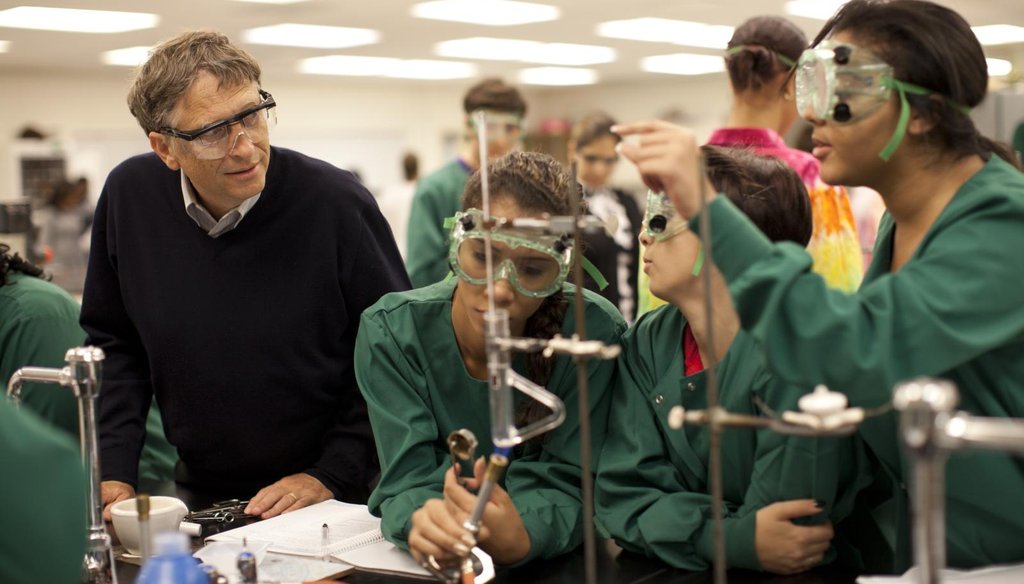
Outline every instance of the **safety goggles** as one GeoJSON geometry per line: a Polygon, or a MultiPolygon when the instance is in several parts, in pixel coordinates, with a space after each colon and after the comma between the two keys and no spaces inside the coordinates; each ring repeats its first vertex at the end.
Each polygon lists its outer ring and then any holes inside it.
{"type": "MultiPolygon", "coordinates": [[[[878,155],[887,162],[904,138],[910,115],[910,106],[905,94],[934,95],[934,91],[906,82],[895,79],[893,67],[871,52],[847,43],[825,40],[816,47],[805,50],[799,61],[796,72],[796,95],[798,111],[803,115],[819,121],[829,120],[838,124],[853,123],[870,115],[890,100],[894,90],[899,94],[901,110],[896,129],[889,142],[878,155]]],[[[945,97],[947,104],[968,114],[968,109],[945,97]]]]}
{"type": "Polygon", "coordinates": [[[476,119],[478,111],[483,111],[486,122],[486,134],[488,140],[497,139],[503,139],[511,135],[517,137],[521,134],[523,127],[523,118],[517,114],[490,110],[476,110],[469,117],[471,126],[476,130],[476,119]]]}
{"type": "Polygon", "coordinates": [[[161,128],[160,133],[178,138],[189,142],[197,158],[207,160],[212,160],[222,158],[235,147],[240,136],[244,133],[252,143],[263,143],[268,139],[270,130],[276,125],[276,102],[270,93],[260,89],[261,102],[255,106],[228,118],[207,125],[199,129],[188,131],[181,131],[168,127],[161,128]]]}
{"type": "MultiPolygon", "coordinates": [[[[561,288],[566,278],[573,259],[572,240],[569,236],[544,235],[517,230],[498,223],[490,231],[495,281],[506,279],[516,291],[525,296],[536,298],[549,296],[561,288]]],[[[483,212],[477,209],[469,209],[455,215],[450,236],[449,262],[456,275],[470,284],[482,285],[487,283],[483,212]]]]}
{"type": "Polygon", "coordinates": [[[688,222],[677,214],[676,209],[665,194],[648,191],[646,209],[642,225],[642,232],[647,236],[658,242],[667,240],[688,229],[688,222]]]}

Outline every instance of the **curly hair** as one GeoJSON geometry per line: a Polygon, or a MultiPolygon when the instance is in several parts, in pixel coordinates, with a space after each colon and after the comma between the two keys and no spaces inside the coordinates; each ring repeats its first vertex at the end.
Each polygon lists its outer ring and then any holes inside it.
{"type": "MultiPolygon", "coordinates": [[[[536,214],[567,215],[571,213],[576,184],[573,178],[559,162],[550,156],[542,153],[514,151],[489,163],[488,168],[488,182],[492,200],[511,200],[525,214],[536,214]]],[[[568,305],[564,292],[560,290],[546,298],[537,310],[525,323],[524,337],[548,339],[561,332],[568,305]]],[[[536,383],[544,386],[548,383],[555,361],[538,353],[526,354],[527,376],[536,383]]],[[[462,209],[479,208],[482,204],[482,197],[480,173],[476,172],[469,180],[462,197],[462,209]]],[[[517,425],[527,423],[543,415],[543,407],[534,401],[516,413],[517,425]]]]}
{"type": "Polygon", "coordinates": [[[8,282],[7,274],[11,272],[19,272],[34,277],[45,279],[50,279],[44,275],[44,273],[42,269],[22,258],[17,254],[9,255],[10,248],[7,244],[0,243],[0,286],[5,286],[8,282]]]}

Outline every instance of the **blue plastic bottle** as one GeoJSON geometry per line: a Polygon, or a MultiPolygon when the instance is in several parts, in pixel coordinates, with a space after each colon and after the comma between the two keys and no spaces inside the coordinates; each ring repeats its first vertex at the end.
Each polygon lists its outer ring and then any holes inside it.
{"type": "Polygon", "coordinates": [[[208,584],[209,579],[199,567],[199,562],[191,556],[189,539],[187,535],[177,532],[167,532],[156,535],[154,539],[154,555],[145,563],[136,580],[136,584],[208,584]]]}

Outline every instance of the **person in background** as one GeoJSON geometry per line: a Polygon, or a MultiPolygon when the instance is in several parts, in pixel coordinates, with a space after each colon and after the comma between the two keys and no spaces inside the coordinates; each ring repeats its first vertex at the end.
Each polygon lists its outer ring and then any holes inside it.
{"type": "Polygon", "coordinates": [[[610,130],[616,121],[602,111],[586,115],[574,125],[570,135],[568,150],[569,158],[576,167],[577,179],[583,186],[586,212],[605,221],[606,231],[598,233],[584,235],[584,253],[609,283],[602,291],[588,274],[585,279],[585,286],[598,292],[619,308],[627,323],[632,323],[637,312],[637,280],[639,272],[639,256],[637,240],[642,217],[639,207],[631,194],[612,187],[608,184],[618,160],[616,148],[621,138],[610,130]]]}
{"type": "Polygon", "coordinates": [[[360,314],[386,292],[408,289],[408,280],[393,238],[370,193],[350,173],[296,152],[270,146],[270,132],[276,121],[276,100],[261,85],[260,64],[220,33],[193,30],[159,44],[139,70],[128,95],[129,108],[147,136],[154,152],[127,159],[110,173],[97,206],[81,321],[90,342],[106,351],[103,385],[98,404],[103,499],[107,506],[135,495],[146,411],[155,395],[169,440],[179,451],[175,480],[193,492],[250,500],[245,512],[266,518],[331,498],[362,502],[377,471],[366,406],[355,384],[352,355],[360,314]]]}
{"type": "Polygon", "coordinates": [[[48,204],[35,212],[34,221],[39,228],[38,244],[44,248],[44,257],[51,257],[47,269],[52,275],[52,282],[72,293],[79,294],[83,289],[87,267],[89,231],[92,223],[94,210],[88,199],[88,181],[83,177],[73,182],[65,181],[58,183],[48,204]]]}
{"type": "MultiPolygon", "coordinates": [[[[83,345],[86,335],[79,324],[80,306],[65,290],[46,280],[42,270],[16,255],[10,255],[8,247],[0,242],[0,387],[4,387],[15,371],[26,366],[60,368],[64,366],[67,349],[83,345]]],[[[22,404],[46,421],[61,429],[77,442],[80,437],[78,403],[72,392],[67,388],[49,384],[25,383],[22,389],[22,404]]],[[[173,470],[177,454],[164,435],[159,413],[155,403],[147,415],[145,445],[141,455],[140,478],[152,481],[168,481],[173,479],[173,470]]]]}
{"type": "Polygon", "coordinates": [[[405,259],[407,244],[407,231],[412,201],[419,176],[419,160],[413,152],[406,152],[402,158],[403,183],[385,189],[376,200],[383,216],[387,219],[399,250],[405,259]]]}
{"type": "Polygon", "coordinates": [[[415,288],[435,283],[446,276],[448,269],[445,221],[460,210],[460,198],[469,177],[481,164],[477,130],[473,115],[479,111],[485,112],[487,121],[487,157],[494,160],[519,146],[527,104],[518,90],[496,78],[488,78],[471,87],[464,96],[463,144],[457,158],[418,182],[408,221],[406,264],[411,283],[415,288]]]}
{"type": "MultiPolygon", "coordinates": [[[[743,329],[757,340],[772,373],[798,388],[819,382],[848,395],[850,405],[876,409],[890,403],[895,384],[923,376],[947,379],[959,386],[959,408],[975,416],[1024,418],[1024,254],[1024,177],[1009,149],[979,134],[968,112],[983,102],[989,85],[984,51],[966,20],[946,7],[919,0],[851,0],[830,19],[800,60],[795,84],[801,114],[814,124],[814,155],[821,163],[822,178],[829,183],[871,187],[881,195],[888,209],[880,227],[872,263],[855,295],[835,290],[810,269],[812,258],[796,245],[769,242],[750,221],[698,174],[699,151],[691,131],[659,122],[640,122],[616,128],[624,136],[640,136],[639,143],[624,142],[623,154],[635,162],[647,185],[667,193],[682,216],[693,223],[706,203],[715,261],[727,283],[743,329]]],[[[945,485],[947,565],[962,568],[1024,561],[1024,506],[1019,504],[1024,487],[1024,469],[1019,458],[1003,452],[971,452],[946,461],[945,485]]],[[[901,453],[896,414],[890,411],[867,419],[858,429],[873,461],[872,504],[864,504],[856,513],[876,526],[876,539],[891,547],[890,571],[902,572],[909,565],[907,492],[908,464],[901,453]]]]}
{"type": "MultiPolygon", "coordinates": [[[[741,329],[725,283],[715,265],[705,262],[700,240],[663,194],[650,194],[641,237],[645,248],[643,261],[652,293],[670,303],[646,314],[623,336],[609,424],[596,484],[596,517],[601,531],[624,548],[662,560],[675,567],[690,570],[708,570],[714,559],[714,534],[710,520],[709,431],[705,425],[673,430],[668,423],[670,409],[678,405],[688,410],[706,408],[706,363],[715,358],[720,406],[732,414],[764,415],[752,398],[769,399],[781,390],[780,381],[769,373],[754,338],[741,329]],[[705,270],[710,270],[713,322],[706,318],[705,270]]],[[[829,552],[834,534],[833,525],[851,514],[857,492],[867,483],[864,455],[850,438],[787,438],[769,430],[729,428],[721,436],[723,487],[725,500],[724,539],[729,567],[789,574],[805,571],[836,555],[829,552]]],[[[717,190],[723,193],[770,239],[805,246],[812,233],[811,206],[799,176],[784,161],[743,150],[703,146],[708,176],[717,190]]],[[[797,409],[795,398],[781,409],[797,409]]]]}
{"type": "Polygon", "coordinates": [[[856,290],[863,275],[863,263],[857,231],[848,196],[843,187],[830,185],[822,181],[818,162],[811,154],[787,146],[782,138],[789,130],[797,118],[794,82],[791,72],[807,44],[806,36],[795,24],[783,18],[774,16],[758,16],[748,20],[737,28],[728,44],[726,62],[733,98],[726,126],[713,132],[707,143],[716,145],[753,148],[756,152],[777,156],[792,166],[802,178],[810,196],[814,223],[814,232],[806,249],[814,260],[813,269],[824,277],[830,286],[849,292],[856,290]]]}
{"type": "MultiPolygon", "coordinates": [[[[446,436],[466,427],[490,450],[489,384],[483,320],[488,300],[482,217],[481,174],[475,173],[466,186],[462,212],[456,215],[448,257],[458,277],[412,291],[387,295],[363,314],[356,349],[356,376],[368,404],[382,470],[381,478],[369,501],[370,511],[382,518],[381,528],[387,539],[410,550],[419,561],[431,556],[444,563],[466,555],[476,542],[462,526],[477,502],[469,488],[479,486],[483,469],[482,458],[465,487],[459,484],[451,468],[446,436]]],[[[566,356],[546,357],[539,353],[513,355],[512,368],[558,396],[566,404],[566,420],[558,427],[514,449],[502,484],[496,487],[483,517],[478,545],[504,566],[572,551],[582,540],[583,525],[576,361],[566,356]]],[[[576,250],[563,238],[510,229],[492,231],[495,273],[494,306],[509,312],[509,329],[513,337],[551,338],[555,335],[571,336],[575,329],[575,287],[564,282],[576,250]]],[[[570,214],[574,185],[570,174],[552,157],[538,153],[513,152],[488,164],[491,216],[509,219],[570,214]]],[[[591,360],[587,363],[594,453],[599,452],[605,429],[614,361],[591,360]]],[[[595,293],[584,290],[587,338],[615,344],[626,327],[616,308],[595,293]]],[[[517,427],[538,419],[548,411],[516,391],[517,427]]]]}

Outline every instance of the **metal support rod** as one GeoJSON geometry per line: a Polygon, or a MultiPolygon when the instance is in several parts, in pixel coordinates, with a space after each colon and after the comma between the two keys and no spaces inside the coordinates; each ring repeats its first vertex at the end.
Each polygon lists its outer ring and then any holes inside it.
{"type": "MultiPolygon", "coordinates": [[[[584,355],[575,356],[576,365],[580,437],[581,490],[583,508],[583,535],[586,584],[594,584],[596,580],[596,545],[594,529],[594,501],[592,467],[592,453],[589,386],[587,364],[589,359],[584,355]]],[[[575,166],[573,166],[571,213],[574,219],[574,243],[573,280],[576,286],[574,307],[575,329],[576,340],[583,342],[586,338],[586,320],[583,290],[584,282],[582,263],[582,253],[583,247],[581,223],[581,191],[576,180],[575,166]]]]}

